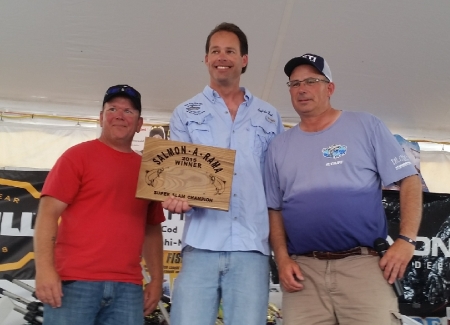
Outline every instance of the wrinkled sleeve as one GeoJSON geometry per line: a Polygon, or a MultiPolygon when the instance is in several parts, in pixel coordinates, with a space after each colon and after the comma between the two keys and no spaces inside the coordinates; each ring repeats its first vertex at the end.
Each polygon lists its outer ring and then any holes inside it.
{"type": "Polygon", "coordinates": [[[282,196],[280,188],[279,181],[278,171],[276,163],[276,146],[273,141],[269,146],[266,157],[264,169],[264,177],[263,177],[266,196],[267,206],[272,209],[277,210],[281,210],[282,206],[282,196]]]}
{"type": "Polygon", "coordinates": [[[377,119],[373,132],[372,142],[374,147],[377,170],[381,178],[384,185],[388,185],[404,178],[418,173],[414,166],[414,162],[410,161],[410,160],[397,140],[387,127],[382,121],[377,119]]]}

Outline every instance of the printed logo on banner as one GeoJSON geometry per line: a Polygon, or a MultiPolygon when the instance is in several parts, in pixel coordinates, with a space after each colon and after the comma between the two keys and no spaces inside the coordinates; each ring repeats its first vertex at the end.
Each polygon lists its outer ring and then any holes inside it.
{"type": "Polygon", "coordinates": [[[48,172],[38,171],[0,171],[0,278],[7,274],[19,279],[33,279],[35,274],[33,244],[34,226],[40,194],[43,184],[48,172]]]}
{"type": "Polygon", "coordinates": [[[184,214],[174,214],[165,210],[164,212],[166,219],[162,224],[162,228],[164,244],[164,250],[174,251],[181,251],[182,245],[182,237],[184,226],[184,214]]]}
{"type": "Polygon", "coordinates": [[[163,237],[164,243],[164,256],[163,263],[164,271],[163,294],[170,296],[173,284],[180,271],[182,263],[181,251],[182,245],[182,237],[184,226],[184,214],[174,214],[164,209],[164,212],[166,219],[162,224],[163,237]]]}
{"type": "Polygon", "coordinates": [[[447,320],[446,318],[430,317],[425,318],[415,317],[411,317],[412,319],[422,325],[448,325],[447,320]]]}

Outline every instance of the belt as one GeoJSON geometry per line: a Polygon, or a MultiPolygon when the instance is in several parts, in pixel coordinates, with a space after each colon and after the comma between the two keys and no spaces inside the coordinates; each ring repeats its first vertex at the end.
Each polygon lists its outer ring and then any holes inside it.
{"type": "Polygon", "coordinates": [[[314,251],[305,254],[301,254],[301,256],[312,257],[313,257],[320,260],[330,260],[346,258],[347,257],[357,255],[364,255],[379,256],[379,254],[373,249],[369,247],[356,247],[351,249],[343,251],[332,252],[314,251]]]}

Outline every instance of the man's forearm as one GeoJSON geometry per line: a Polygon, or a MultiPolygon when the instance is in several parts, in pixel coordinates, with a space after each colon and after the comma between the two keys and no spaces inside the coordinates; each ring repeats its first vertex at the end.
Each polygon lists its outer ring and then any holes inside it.
{"type": "Polygon", "coordinates": [[[161,225],[160,224],[156,225],[147,225],[146,230],[143,251],[143,256],[145,261],[152,280],[160,282],[162,285],[163,277],[163,241],[161,225]]]}
{"type": "Polygon", "coordinates": [[[400,234],[401,234],[410,238],[415,239],[420,225],[422,214],[422,197],[423,195],[421,181],[419,175],[413,175],[402,180],[400,186],[400,234]]]}
{"type": "Polygon", "coordinates": [[[281,260],[289,257],[287,250],[285,229],[284,228],[283,219],[281,211],[269,209],[269,217],[270,233],[269,238],[272,249],[275,255],[275,260],[276,258],[277,263],[281,260]]]}
{"type": "Polygon", "coordinates": [[[53,267],[54,263],[54,247],[58,230],[58,220],[61,214],[66,207],[66,204],[51,197],[45,196],[40,201],[35,227],[34,238],[34,245],[35,261],[37,270],[47,267],[53,267]]]}

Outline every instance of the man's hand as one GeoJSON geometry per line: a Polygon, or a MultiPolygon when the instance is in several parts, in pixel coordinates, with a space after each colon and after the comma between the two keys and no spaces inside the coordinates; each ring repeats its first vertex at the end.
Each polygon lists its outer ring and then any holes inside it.
{"type": "Polygon", "coordinates": [[[48,304],[54,308],[61,307],[62,304],[61,299],[62,295],[63,297],[61,279],[56,271],[53,267],[49,267],[44,270],[39,270],[36,274],[36,295],[39,300],[43,303],[48,304]]]}
{"type": "Polygon", "coordinates": [[[162,284],[156,281],[151,281],[150,283],[146,285],[144,292],[144,316],[148,316],[150,313],[154,311],[162,295],[162,284]]]}
{"type": "Polygon", "coordinates": [[[394,283],[396,279],[399,279],[403,277],[406,269],[414,253],[415,247],[411,244],[401,239],[397,239],[391,247],[387,250],[385,254],[381,259],[379,263],[380,268],[384,271],[383,273],[384,277],[390,284],[394,283]]]}
{"type": "Polygon", "coordinates": [[[162,203],[162,207],[173,213],[181,214],[182,213],[189,211],[192,207],[188,205],[187,199],[175,198],[174,196],[170,196],[163,202],[162,203]]]}
{"type": "Polygon", "coordinates": [[[282,285],[287,292],[294,292],[299,291],[303,289],[303,285],[300,281],[305,280],[301,272],[300,268],[296,262],[289,258],[287,258],[282,261],[277,261],[278,270],[279,274],[280,281],[282,285]]]}

